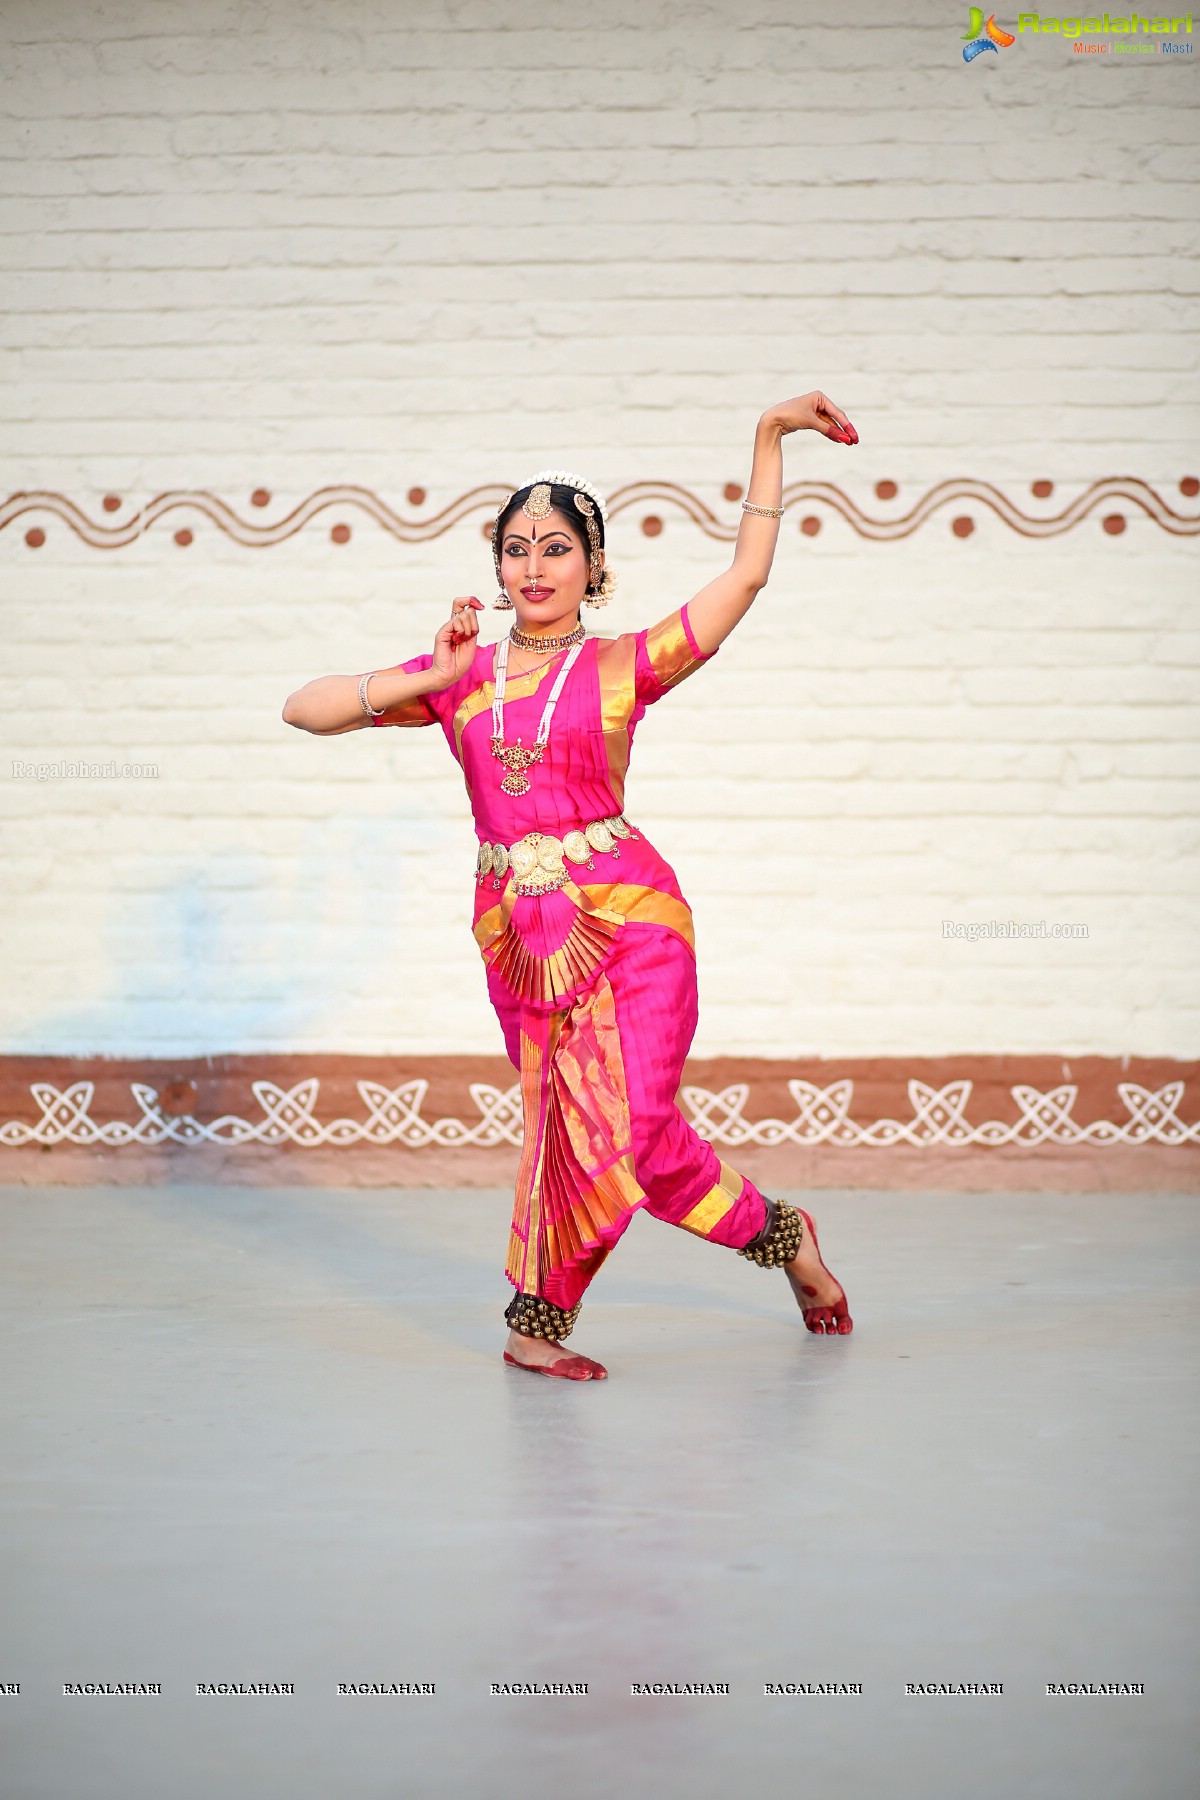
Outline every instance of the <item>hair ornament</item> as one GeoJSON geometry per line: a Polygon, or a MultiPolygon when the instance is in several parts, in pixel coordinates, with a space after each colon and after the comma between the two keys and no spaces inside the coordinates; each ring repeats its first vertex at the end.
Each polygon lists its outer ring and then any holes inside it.
{"type": "Polygon", "coordinates": [[[604,498],[596,487],[591,483],[566,470],[541,470],[521,486],[547,482],[581,491],[590,496],[597,506],[603,523],[607,528],[607,510],[604,498]]]}
{"type": "Polygon", "coordinates": [[[544,519],[552,509],[551,486],[545,482],[536,482],[522,507],[523,514],[533,520],[544,519]]]}

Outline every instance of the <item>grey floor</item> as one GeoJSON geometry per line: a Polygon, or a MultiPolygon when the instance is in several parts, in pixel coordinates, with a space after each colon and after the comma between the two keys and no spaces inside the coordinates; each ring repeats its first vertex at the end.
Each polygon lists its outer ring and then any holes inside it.
{"type": "Polygon", "coordinates": [[[606,1384],[551,1382],[502,1365],[506,1194],[173,1189],[0,1189],[3,1300],[3,1597],[0,1679],[22,1687],[0,1701],[3,1800],[306,1800],[310,1798],[755,1800],[825,1791],[849,1800],[1191,1800],[1196,1792],[1196,1196],[805,1195],[857,1319],[850,1339],[823,1341],[805,1333],[783,1278],[640,1214],[590,1291],[572,1343],[609,1364],[606,1384]],[[64,1681],[162,1681],[161,1697],[64,1697],[64,1681]],[[197,1681],[294,1681],[295,1696],[200,1698],[197,1681]],[[491,1696],[494,1681],[588,1681],[586,1697],[491,1696]],[[632,1697],[632,1681],[730,1682],[729,1695],[632,1697]],[[338,1696],[340,1681],[437,1682],[434,1696],[338,1696]],[[1003,1682],[999,1696],[907,1696],[905,1682],[1003,1682]],[[862,1682],[862,1695],[766,1697],[768,1682],[862,1682]],[[1047,1697],[1056,1681],[1145,1683],[1144,1695],[1047,1697]]]}

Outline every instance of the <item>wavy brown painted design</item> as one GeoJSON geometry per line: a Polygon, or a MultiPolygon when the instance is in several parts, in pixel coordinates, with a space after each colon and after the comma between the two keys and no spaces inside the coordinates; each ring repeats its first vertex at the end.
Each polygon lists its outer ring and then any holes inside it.
{"type": "MultiPolygon", "coordinates": [[[[397,511],[371,489],[351,484],[321,487],[277,520],[258,523],[215,494],[202,490],[165,491],[111,526],[93,518],[69,496],[51,489],[16,492],[0,505],[0,531],[30,516],[57,519],[90,547],[119,550],[139,540],[174,512],[202,518],[245,547],[266,548],[295,536],[323,514],[357,512],[398,540],[418,544],[443,536],[476,513],[482,514],[480,530],[487,534],[497,505],[513,490],[509,482],[474,487],[428,517],[397,511]]],[[[1120,535],[1128,522],[1124,508],[1143,515],[1172,536],[1200,536],[1200,515],[1180,514],[1151,484],[1130,475],[1099,479],[1057,511],[1031,512],[994,483],[961,476],[935,484],[904,511],[890,517],[870,514],[838,484],[804,479],[784,486],[783,501],[791,509],[804,505],[824,507],[864,539],[881,542],[906,538],[948,509],[952,534],[963,539],[975,529],[974,513],[951,510],[967,506],[987,512],[1024,538],[1056,537],[1075,529],[1097,514],[1107,535],[1120,535]]],[[[609,496],[609,519],[640,510],[643,534],[657,537],[665,523],[658,506],[674,510],[711,539],[734,541],[743,515],[723,519],[693,490],[672,482],[645,481],[618,488],[609,496]]],[[[900,487],[894,480],[876,480],[874,498],[887,502],[900,499],[900,487]]],[[[802,535],[815,536],[824,522],[818,512],[807,512],[797,522],[802,535]]],[[[36,550],[47,542],[44,526],[31,524],[24,533],[25,545],[36,550]]],[[[337,543],[349,542],[352,532],[343,515],[330,526],[330,537],[337,543]]],[[[1028,484],[1033,498],[1050,499],[1055,485],[1042,477],[1028,484]]],[[[1191,499],[1200,491],[1200,479],[1186,475],[1178,483],[1180,493],[1191,499]]],[[[270,505],[271,492],[259,487],[249,499],[258,510],[270,505]]],[[[120,495],[107,494],[100,504],[111,515],[125,504],[120,495]]],[[[727,503],[739,500],[744,489],[730,481],[722,492],[727,503]]],[[[174,542],[186,548],[195,534],[185,526],[174,531],[174,542]]],[[[406,497],[413,508],[425,503],[425,489],[411,488],[406,497]]]]}

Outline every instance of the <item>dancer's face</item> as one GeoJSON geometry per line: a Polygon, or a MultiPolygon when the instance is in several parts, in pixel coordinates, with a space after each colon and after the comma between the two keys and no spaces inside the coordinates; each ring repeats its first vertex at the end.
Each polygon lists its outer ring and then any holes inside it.
{"type": "Polygon", "coordinates": [[[567,632],[577,624],[588,580],[589,558],[578,536],[568,528],[560,512],[552,510],[544,519],[530,520],[519,508],[509,519],[501,544],[501,574],[506,593],[514,602],[517,624],[523,629],[546,633],[567,632]],[[542,597],[533,597],[526,589],[551,590],[542,597]]]}

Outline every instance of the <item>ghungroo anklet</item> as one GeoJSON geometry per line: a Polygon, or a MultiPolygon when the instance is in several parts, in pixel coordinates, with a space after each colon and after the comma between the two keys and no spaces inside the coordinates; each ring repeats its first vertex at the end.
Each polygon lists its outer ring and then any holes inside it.
{"type": "Polygon", "coordinates": [[[790,1261],[798,1252],[803,1240],[803,1225],[798,1211],[788,1204],[764,1196],[767,1209],[767,1220],[762,1230],[736,1253],[764,1267],[774,1267],[790,1261]]]}
{"type": "Polygon", "coordinates": [[[503,1314],[511,1328],[521,1334],[537,1338],[560,1341],[570,1335],[582,1304],[580,1300],[569,1310],[562,1309],[546,1299],[525,1293],[515,1294],[503,1314]]]}

